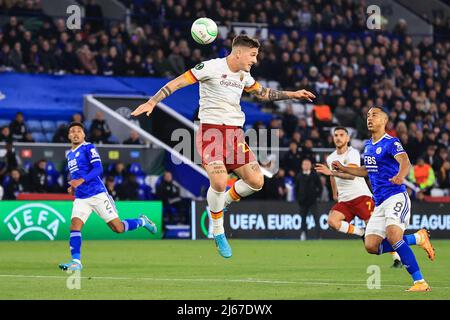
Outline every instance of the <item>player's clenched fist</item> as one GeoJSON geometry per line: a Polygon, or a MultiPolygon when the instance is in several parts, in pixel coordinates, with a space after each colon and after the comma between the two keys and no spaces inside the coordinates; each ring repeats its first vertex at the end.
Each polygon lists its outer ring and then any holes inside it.
{"type": "Polygon", "coordinates": [[[328,176],[332,175],[332,173],[331,171],[326,165],[318,163],[317,165],[316,163],[315,169],[317,172],[328,176]]]}
{"type": "Polygon", "coordinates": [[[311,102],[314,100],[311,100],[317,97],[312,93],[309,91],[303,89],[294,92],[292,98],[297,99],[305,99],[311,102]]]}
{"type": "Polygon", "coordinates": [[[148,117],[152,112],[156,105],[152,100],[150,100],[143,104],[142,104],[131,113],[131,115],[135,116],[139,116],[141,114],[145,112],[148,117]]]}
{"type": "Polygon", "coordinates": [[[75,191],[73,187],[71,185],[67,190],[67,191],[70,195],[74,195],[75,193],[75,191]]]}
{"type": "Polygon", "coordinates": [[[404,180],[403,178],[397,175],[388,180],[394,184],[399,185],[403,184],[403,180],[404,180]]]}
{"type": "Polygon", "coordinates": [[[338,161],[333,161],[332,163],[332,167],[333,169],[339,171],[343,171],[341,170],[345,167],[338,161]]]}

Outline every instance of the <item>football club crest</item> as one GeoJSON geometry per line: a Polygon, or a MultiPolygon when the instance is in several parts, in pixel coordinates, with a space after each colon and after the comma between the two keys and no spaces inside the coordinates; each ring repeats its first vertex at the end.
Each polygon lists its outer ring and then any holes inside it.
{"type": "Polygon", "coordinates": [[[382,150],[381,146],[380,148],[379,146],[376,150],[376,154],[380,154],[382,150]]]}

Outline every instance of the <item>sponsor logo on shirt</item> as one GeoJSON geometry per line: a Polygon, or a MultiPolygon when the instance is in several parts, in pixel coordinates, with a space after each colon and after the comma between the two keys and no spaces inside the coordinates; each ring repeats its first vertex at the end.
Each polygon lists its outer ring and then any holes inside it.
{"type": "Polygon", "coordinates": [[[233,80],[226,80],[224,79],[220,81],[220,85],[227,87],[233,87],[241,89],[243,89],[243,85],[237,81],[233,80]]]}
{"type": "Polygon", "coordinates": [[[92,159],[93,158],[99,157],[99,155],[96,149],[92,149],[90,150],[91,152],[92,159]]]}
{"type": "Polygon", "coordinates": [[[394,142],[394,144],[396,147],[397,152],[403,151],[403,148],[400,142],[394,142]]]}

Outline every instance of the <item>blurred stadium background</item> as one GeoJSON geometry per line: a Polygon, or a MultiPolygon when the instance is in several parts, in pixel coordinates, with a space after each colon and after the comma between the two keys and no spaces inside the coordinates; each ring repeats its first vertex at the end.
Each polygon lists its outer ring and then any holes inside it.
{"type": "MultiPolygon", "coordinates": [[[[104,180],[112,196],[123,208],[120,215],[132,213],[135,208],[151,211],[163,231],[154,238],[173,238],[196,239],[209,237],[205,198],[208,182],[204,169],[173,151],[176,143],[170,139],[173,129],[183,128],[193,133],[198,106],[198,86],[190,86],[164,100],[150,118],[131,119],[130,112],[172,78],[204,60],[228,55],[234,35],[242,33],[258,38],[262,44],[257,65],[252,68],[252,76],[267,87],[287,89],[305,88],[314,92],[318,98],[312,103],[289,101],[262,104],[246,95],[241,104],[246,115],[245,129],[279,129],[279,149],[273,150],[273,155],[259,160],[267,170],[264,189],[252,197],[230,207],[225,223],[230,239],[300,239],[301,229],[295,185],[303,158],[322,163],[334,149],[330,133],[334,126],[343,125],[349,129],[354,147],[360,150],[368,136],[365,117],[370,105],[382,105],[390,110],[388,133],[401,139],[414,166],[408,179],[408,190],[413,200],[411,230],[427,227],[435,238],[450,238],[450,161],[449,154],[450,114],[448,107],[450,100],[450,7],[448,1],[432,0],[373,0],[369,1],[335,0],[257,1],[163,0],[0,0],[0,199],[0,240],[67,240],[72,198],[66,194],[68,172],[64,156],[68,148],[67,127],[70,121],[78,120],[86,124],[87,140],[97,145],[104,165],[104,180]],[[219,27],[219,37],[210,45],[200,46],[190,37],[190,27],[194,19],[205,16],[215,20],[219,27]],[[66,25],[69,5],[79,5],[82,16],[81,29],[69,30],[66,25]],[[382,30],[368,30],[368,5],[378,5],[381,9],[382,30]],[[59,221],[56,229],[51,219],[40,218],[43,209],[49,215],[56,211],[54,219],[59,221]],[[34,226],[42,226],[48,233],[30,230],[34,226]],[[275,215],[273,229],[269,228],[269,215],[275,215]],[[269,172],[277,163],[280,169],[272,176],[269,172]],[[176,165],[174,159],[185,160],[184,164],[176,165]],[[265,227],[256,227],[261,218],[265,227]]],[[[302,239],[342,238],[338,233],[327,230],[326,215],[333,202],[329,180],[321,177],[322,189],[308,196],[317,200],[320,213],[319,225],[311,216],[307,221],[308,233],[302,239]]],[[[87,239],[117,238],[104,232],[98,235],[94,229],[87,239]]],[[[132,239],[143,239],[144,234],[128,234],[132,239]]]]}

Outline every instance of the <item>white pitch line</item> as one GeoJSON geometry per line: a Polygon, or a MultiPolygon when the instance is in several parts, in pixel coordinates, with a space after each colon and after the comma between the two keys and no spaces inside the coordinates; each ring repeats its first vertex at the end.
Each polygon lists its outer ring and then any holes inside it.
{"type": "MultiPolygon", "coordinates": [[[[312,280],[284,281],[280,280],[248,279],[222,279],[182,278],[154,278],[112,277],[102,277],[94,276],[90,277],[82,276],[81,279],[98,280],[111,280],[144,281],[157,281],[180,282],[234,282],[255,283],[278,284],[286,284],[309,285],[338,286],[353,286],[366,287],[366,284],[350,283],[324,282],[324,280],[310,281],[312,280]]],[[[36,275],[22,275],[0,274],[0,277],[7,278],[25,278],[46,279],[67,279],[66,276],[36,275]]],[[[396,287],[403,288],[408,286],[408,284],[403,285],[395,284],[381,284],[382,287],[396,287]]],[[[450,287],[444,286],[436,286],[432,285],[432,288],[446,289],[450,289],[450,287]]]]}

